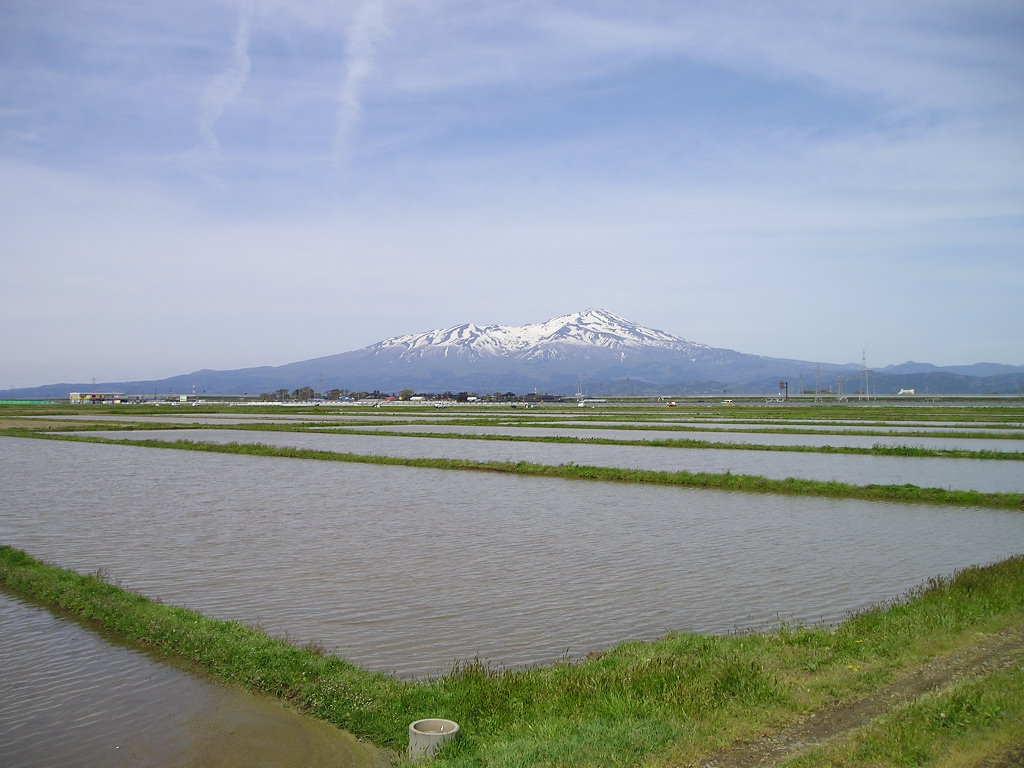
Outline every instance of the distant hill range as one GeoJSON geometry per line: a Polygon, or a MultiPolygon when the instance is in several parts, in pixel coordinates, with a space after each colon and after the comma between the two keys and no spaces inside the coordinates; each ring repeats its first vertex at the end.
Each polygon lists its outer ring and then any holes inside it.
{"type": "Polygon", "coordinates": [[[870,371],[866,378],[862,366],[765,357],[704,345],[633,323],[604,310],[592,309],[521,327],[465,325],[387,339],[362,349],[283,365],[229,370],[202,370],[161,380],[100,383],[63,383],[3,392],[10,399],[62,398],[72,391],[111,391],[134,395],[177,393],[256,395],[309,387],[325,392],[332,389],[392,393],[408,388],[421,393],[466,392],[482,395],[507,392],[570,395],[582,392],[590,396],[670,394],[776,394],[781,381],[788,381],[790,395],[812,390],[855,395],[863,389],[865,378],[869,395],[884,395],[912,389],[918,394],[1018,394],[1024,391],[1024,367],[991,363],[946,367],[911,362],[870,371]]]}

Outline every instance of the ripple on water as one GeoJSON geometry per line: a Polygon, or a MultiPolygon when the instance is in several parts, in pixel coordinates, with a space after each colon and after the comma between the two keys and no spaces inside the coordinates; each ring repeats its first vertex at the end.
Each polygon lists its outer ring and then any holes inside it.
{"type": "Polygon", "coordinates": [[[778,479],[793,478],[861,484],[903,485],[908,483],[922,487],[997,492],[1024,492],[1024,474],[1018,461],[970,460],[951,458],[831,454],[732,449],[685,449],[661,447],[466,440],[439,438],[310,433],[275,433],[241,430],[198,430],[106,432],[101,435],[108,438],[254,443],[328,451],[399,457],[463,459],[481,461],[515,462],[522,461],[554,465],[573,464],[673,472],[677,471],[748,474],[778,479]]]}
{"type": "Polygon", "coordinates": [[[301,717],[273,701],[214,684],[199,674],[161,662],[148,654],[104,640],[102,636],[74,622],[0,591],[0,689],[0,754],[5,768],[116,766],[171,768],[190,766],[218,766],[226,768],[287,766],[368,768],[375,763],[376,754],[350,736],[326,724],[301,717]]]}
{"type": "Polygon", "coordinates": [[[1024,517],[1020,513],[747,494],[417,469],[0,438],[0,494],[9,510],[0,520],[0,540],[83,573],[105,567],[113,578],[154,597],[220,618],[238,619],[300,642],[318,642],[364,667],[404,675],[434,674],[457,660],[479,656],[501,664],[533,664],[674,630],[714,632],[761,627],[779,620],[835,621],[849,611],[898,596],[929,577],[1024,551],[1024,517]]]}

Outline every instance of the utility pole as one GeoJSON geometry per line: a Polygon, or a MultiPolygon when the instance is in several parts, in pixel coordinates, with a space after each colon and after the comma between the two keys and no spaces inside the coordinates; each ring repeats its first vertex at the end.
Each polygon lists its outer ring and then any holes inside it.
{"type": "Polygon", "coordinates": [[[870,400],[868,370],[866,364],[866,350],[862,350],[862,399],[870,400]]]}

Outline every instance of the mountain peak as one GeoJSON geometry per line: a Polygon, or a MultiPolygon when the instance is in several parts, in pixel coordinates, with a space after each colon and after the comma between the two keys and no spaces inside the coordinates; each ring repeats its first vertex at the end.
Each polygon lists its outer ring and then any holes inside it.
{"type": "MultiPolygon", "coordinates": [[[[269,392],[282,387],[290,390],[323,380],[325,386],[384,391],[411,388],[419,391],[544,392],[554,395],[577,392],[582,380],[592,395],[618,394],[719,393],[726,391],[774,392],[780,380],[801,378],[809,368],[816,368],[827,378],[820,383],[831,387],[828,379],[842,375],[848,383],[862,367],[853,363],[844,365],[765,357],[699,344],[631,322],[602,308],[590,308],[533,324],[518,326],[464,324],[423,333],[394,337],[360,349],[274,367],[268,366],[230,371],[199,371],[158,381],[92,383],[106,391],[121,391],[129,394],[194,390],[198,380],[204,392],[269,392]]],[[[984,392],[1017,393],[1024,384],[1024,366],[985,364],[941,368],[911,361],[876,373],[874,382],[893,391],[918,386],[924,391],[970,394],[984,392]]],[[[63,397],[72,389],[86,390],[90,384],[58,384],[10,392],[13,397],[28,399],[63,397]]],[[[841,390],[843,379],[832,379],[841,390]]]]}
{"type": "Polygon", "coordinates": [[[580,312],[562,316],[534,326],[525,326],[524,328],[536,327],[544,330],[550,341],[572,339],[601,346],[636,346],[674,344],[678,343],[689,344],[685,340],[664,332],[648,328],[627,320],[606,310],[590,308],[580,312]]]}
{"type": "Polygon", "coordinates": [[[641,326],[605,310],[591,308],[538,323],[516,327],[512,326],[467,324],[421,333],[390,338],[370,347],[377,352],[400,350],[402,357],[441,353],[468,358],[487,356],[514,356],[526,359],[560,357],[571,349],[589,347],[623,351],[641,348],[670,348],[688,352],[701,347],[667,333],[641,326]]]}

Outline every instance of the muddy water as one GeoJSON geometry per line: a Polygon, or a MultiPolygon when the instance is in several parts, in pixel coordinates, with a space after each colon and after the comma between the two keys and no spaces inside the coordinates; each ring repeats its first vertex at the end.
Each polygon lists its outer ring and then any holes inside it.
{"type": "Polygon", "coordinates": [[[254,443],[329,451],[388,456],[461,459],[510,462],[522,461],[552,465],[573,463],[583,465],[653,470],[747,474],[782,479],[789,477],[860,484],[912,484],[917,486],[992,492],[1016,492],[1024,490],[1024,465],[1016,461],[989,461],[958,459],[824,454],[724,449],[691,450],[675,448],[466,440],[440,438],[308,433],[281,433],[240,430],[190,430],[186,429],[95,433],[109,439],[143,439],[254,443]]]}
{"type": "Polygon", "coordinates": [[[38,768],[42,766],[117,766],[150,768],[292,766],[311,768],[369,768],[380,763],[372,749],[330,726],[298,715],[273,701],[214,684],[195,671],[163,662],[141,651],[108,641],[77,623],[0,591],[0,730],[0,762],[7,768],[38,768]]]}
{"type": "Polygon", "coordinates": [[[214,617],[240,620],[301,642],[316,641],[367,668],[407,675],[437,674],[458,658],[482,657],[506,665],[546,662],[636,638],[654,638],[670,629],[718,633],[770,625],[780,619],[810,622],[839,620],[846,612],[897,596],[930,576],[1024,552],[1024,516],[1018,513],[779,497],[268,458],[0,438],[0,541],[82,573],[106,568],[113,579],[169,603],[182,604],[214,617]]]}

